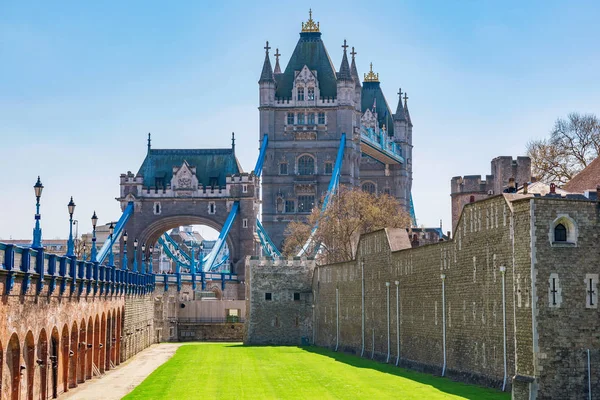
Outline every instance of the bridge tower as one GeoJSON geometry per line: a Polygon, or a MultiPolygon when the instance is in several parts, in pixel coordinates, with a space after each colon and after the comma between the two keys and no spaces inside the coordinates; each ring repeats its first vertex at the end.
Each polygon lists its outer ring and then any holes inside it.
{"type": "MultiPolygon", "coordinates": [[[[345,132],[347,137],[340,177],[342,185],[362,186],[364,190],[376,193],[387,193],[396,197],[405,209],[409,209],[411,173],[402,151],[412,152],[406,134],[395,133],[394,115],[389,107],[381,89],[378,75],[371,68],[362,85],[357,71],[354,47],[351,52],[351,65],[348,58],[348,45],[344,39],[340,69],[336,70],[321,37],[320,25],[313,20],[311,12],[308,21],[302,24],[300,37],[285,69],[281,69],[279,48],[275,53],[275,66],[273,70],[269,54],[270,44],[265,45],[265,57],[259,81],[260,142],[267,133],[270,142],[266,152],[262,183],[262,224],[277,247],[283,243],[285,228],[290,221],[308,215],[325,193],[332,175],[341,135],[345,132]]],[[[408,124],[408,132],[412,132],[412,124],[408,124]]],[[[402,117],[406,118],[403,108],[402,117]]]]}
{"type": "MultiPolygon", "coordinates": [[[[165,232],[178,226],[199,224],[209,226],[220,232],[235,202],[239,202],[239,210],[227,238],[227,243],[233,268],[231,272],[238,275],[239,279],[243,279],[245,256],[257,254],[257,248],[254,238],[254,228],[259,206],[258,191],[259,179],[252,173],[244,173],[235,155],[235,143],[232,137],[232,148],[220,149],[151,149],[150,134],[148,140],[148,150],[144,161],[136,174],[129,172],[120,176],[120,195],[119,200],[123,210],[129,202],[134,202],[134,211],[125,227],[130,239],[127,244],[128,254],[132,255],[134,237],[141,244],[146,242],[147,252],[149,246],[156,243],[159,237],[165,232]]],[[[138,254],[138,264],[142,255],[138,254]]]]}

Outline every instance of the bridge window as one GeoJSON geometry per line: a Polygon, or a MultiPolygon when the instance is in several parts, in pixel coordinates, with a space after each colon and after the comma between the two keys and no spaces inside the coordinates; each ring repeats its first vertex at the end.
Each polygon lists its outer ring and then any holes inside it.
{"type": "Polygon", "coordinates": [[[300,195],[302,196],[298,196],[298,212],[303,212],[307,213],[311,211],[314,206],[314,199],[315,199],[314,195],[300,195]]]}
{"type": "Polygon", "coordinates": [[[287,116],[287,124],[289,125],[293,125],[294,123],[294,113],[288,113],[287,116]]]}
{"type": "Polygon", "coordinates": [[[332,174],[333,170],[333,163],[331,162],[326,162],[325,165],[325,174],[332,174]]]}
{"type": "Polygon", "coordinates": [[[297,90],[297,100],[300,101],[304,101],[304,88],[302,87],[298,87],[297,90]]]}
{"type": "Polygon", "coordinates": [[[244,228],[248,228],[248,219],[244,218],[242,221],[242,227],[244,228]]]}
{"type": "Polygon", "coordinates": [[[294,200],[286,200],[285,203],[285,213],[294,213],[295,211],[295,204],[294,200]]]}
{"type": "Polygon", "coordinates": [[[313,157],[309,155],[302,155],[298,160],[298,174],[301,175],[313,175],[315,172],[315,162],[313,157]]]}
{"type": "Polygon", "coordinates": [[[304,113],[299,113],[298,115],[298,119],[297,123],[300,125],[306,124],[305,123],[305,117],[304,113]]]}
{"type": "Polygon", "coordinates": [[[295,301],[299,301],[300,299],[300,293],[296,292],[293,295],[293,300],[295,301]]]}
{"type": "Polygon", "coordinates": [[[154,205],[154,210],[153,210],[155,215],[160,215],[161,213],[161,203],[159,202],[155,202],[154,205]]]}
{"type": "Polygon", "coordinates": [[[279,174],[282,175],[287,175],[288,173],[288,164],[287,162],[283,162],[279,164],[279,174]]]}
{"type": "Polygon", "coordinates": [[[242,185],[242,193],[247,193],[248,191],[248,185],[242,185]]]}
{"type": "Polygon", "coordinates": [[[318,112],[318,124],[322,124],[321,125],[325,124],[325,114],[324,112],[320,112],[319,114],[318,112]]]}
{"type": "Polygon", "coordinates": [[[371,194],[375,194],[376,192],[376,187],[374,183],[370,182],[365,182],[364,184],[363,182],[362,189],[363,191],[371,194]]]}
{"type": "Polygon", "coordinates": [[[271,301],[272,299],[272,293],[268,292],[266,292],[265,295],[265,300],[267,301],[271,301]]]}
{"type": "Polygon", "coordinates": [[[307,91],[307,96],[308,100],[314,100],[315,98],[315,89],[313,87],[309,87],[307,91]]]}
{"type": "Polygon", "coordinates": [[[315,114],[313,113],[308,113],[307,116],[307,124],[312,125],[316,124],[315,123],[315,114]]]}
{"type": "Polygon", "coordinates": [[[208,209],[208,213],[211,214],[215,214],[216,212],[216,206],[215,202],[209,202],[208,209]]]}

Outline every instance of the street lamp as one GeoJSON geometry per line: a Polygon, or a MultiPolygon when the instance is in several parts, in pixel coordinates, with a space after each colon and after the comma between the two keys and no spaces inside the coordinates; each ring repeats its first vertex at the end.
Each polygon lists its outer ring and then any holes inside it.
{"type": "Polygon", "coordinates": [[[113,241],[114,227],[112,222],[111,221],[109,228],[109,250],[110,248],[109,257],[109,266],[115,267],[114,266],[114,262],[113,245],[113,241]]]}
{"type": "Polygon", "coordinates": [[[36,202],[35,227],[33,231],[33,239],[32,248],[42,248],[42,233],[40,225],[40,217],[41,219],[40,210],[40,200],[44,186],[42,184],[39,175],[37,181],[34,186],[34,190],[36,198],[36,202]]]}
{"type": "Polygon", "coordinates": [[[145,274],[146,272],[146,267],[145,263],[146,259],[146,253],[145,255],[146,249],[146,245],[144,242],[142,245],[142,274],[145,274]]]}
{"type": "Polygon", "coordinates": [[[90,261],[92,262],[96,262],[97,260],[96,236],[96,228],[98,220],[98,218],[94,210],[93,216],[91,218],[93,228],[92,237],[91,259],[90,261]]]}
{"type": "Polygon", "coordinates": [[[201,272],[203,269],[203,259],[204,255],[203,250],[204,250],[204,246],[203,242],[201,242],[200,247],[199,261],[199,265],[201,272]]]}
{"type": "Polygon", "coordinates": [[[138,266],[137,261],[137,252],[138,244],[139,244],[137,239],[136,237],[133,243],[134,249],[134,250],[133,271],[137,273],[138,266]]]}
{"type": "Polygon", "coordinates": [[[148,266],[149,273],[152,273],[153,271],[153,257],[154,245],[151,245],[149,249],[149,268],[148,266]]]}
{"type": "Polygon", "coordinates": [[[74,244],[72,231],[73,223],[73,214],[76,206],[73,200],[73,196],[71,198],[67,206],[68,206],[69,218],[69,225],[70,227],[69,238],[67,246],[67,256],[73,257],[75,256],[74,251],[74,244]]]}
{"type": "Polygon", "coordinates": [[[127,231],[124,231],[123,236],[123,263],[122,268],[123,270],[127,270],[128,269],[127,260],[127,240],[128,238],[127,231]]]}
{"type": "Polygon", "coordinates": [[[85,262],[86,258],[86,242],[84,241],[82,245],[83,255],[83,259],[85,262]]]}

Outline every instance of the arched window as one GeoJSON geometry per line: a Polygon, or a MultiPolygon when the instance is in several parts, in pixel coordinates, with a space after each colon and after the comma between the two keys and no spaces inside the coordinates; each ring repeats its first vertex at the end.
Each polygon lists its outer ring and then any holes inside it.
{"type": "Polygon", "coordinates": [[[365,182],[364,184],[363,182],[362,189],[363,191],[371,194],[375,194],[376,192],[376,187],[374,183],[370,182],[365,182]]]}
{"type": "Polygon", "coordinates": [[[554,241],[557,242],[566,242],[567,240],[567,230],[565,226],[561,223],[560,223],[555,226],[554,231],[554,241]]]}
{"type": "Polygon", "coordinates": [[[298,160],[298,174],[301,175],[313,175],[315,172],[315,162],[313,157],[308,155],[302,155],[298,160]]]}

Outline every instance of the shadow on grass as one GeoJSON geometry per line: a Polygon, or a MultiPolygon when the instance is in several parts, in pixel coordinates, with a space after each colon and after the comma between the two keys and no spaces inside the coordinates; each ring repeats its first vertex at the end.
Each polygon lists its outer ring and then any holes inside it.
{"type": "MultiPolygon", "coordinates": [[[[315,346],[290,346],[290,348],[296,348],[311,353],[330,358],[336,361],[358,368],[364,368],[408,379],[421,384],[430,386],[442,392],[452,395],[458,396],[469,399],[506,400],[511,398],[511,394],[487,387],[477,386],[455,381],[448,378],[429,374],[395,366],[394,363],[387,364],[345,353],[339,352],[334,352],[328,349],[315,346]]],[[[248,346],[237,343],[225,346],[230,348],[245,347],[276,347],[280,348],[283,346],[248,346]]]]}
{"type": "Polygon", "coordinates": [[[396,367],[393,362],[389,364],[379,362],[340,352],[334,352],[328,349],[315,346],[303,346],[298,348],[308,352],[331,358],[339,362],[358,368],[365,368],[405,378],[422,384],[431,386],[443,392],[454,395],[470,399],[511,399],[510,393],[503,392],[489,388],[457,382],[445,377],[437,376],[400,367],[396,367]]]}

